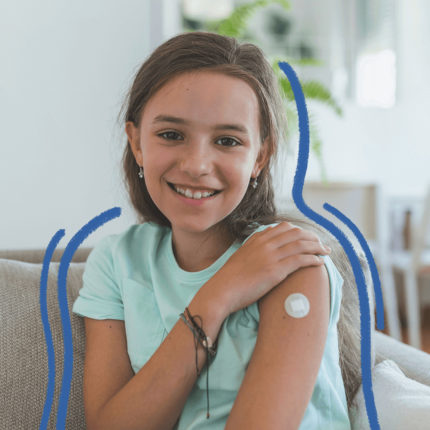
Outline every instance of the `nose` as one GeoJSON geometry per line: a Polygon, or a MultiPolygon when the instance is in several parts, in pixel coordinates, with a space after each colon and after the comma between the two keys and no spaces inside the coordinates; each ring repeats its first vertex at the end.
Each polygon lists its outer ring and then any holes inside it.
{"type": "Polygon", "coordinates": [[[197,178],[200,176],[208,174],[212,171],[213,159],[210,148],[210,143],[201,139],[200,141],[189,143],[183,152],[180,162],[180,170],[185,173],[187,173],[190,177],[197,178]]]}

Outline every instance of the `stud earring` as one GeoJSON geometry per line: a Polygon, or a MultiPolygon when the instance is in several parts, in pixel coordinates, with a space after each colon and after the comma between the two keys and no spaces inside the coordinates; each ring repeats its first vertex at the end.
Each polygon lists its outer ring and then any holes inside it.
{"type": "Polygon", "coordinates": [[[257,180],[257,176],[256,178],[252,178],[253,180],[251,184],[251,185],[254,189],[256,188],[258,184],[257,180]]]}
{"type": "Polygon", "coordinates": [[[139,178],[142,179],[144,176],[143,167],[141,166],[139,166],[140,169],[138,173],[139,178]]]}

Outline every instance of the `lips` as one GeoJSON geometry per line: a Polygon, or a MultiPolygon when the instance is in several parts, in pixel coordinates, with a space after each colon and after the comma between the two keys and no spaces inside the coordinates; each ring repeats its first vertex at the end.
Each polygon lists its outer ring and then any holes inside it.
{"type": "Polygon", "coordinates": [[[214,194],[214,195],[219,193],[223,190],[217,190],[210,188],[203,188],[205,187],[199,188],[185,186],[178,184],[174,184],[166,181],[169,186],[172,190],[176,192],[175,187],[175,186],[179,188],[186,189],[188,188],[194,192],[201,191],[199,192],[206,191],[213,192],[214,194]]]}

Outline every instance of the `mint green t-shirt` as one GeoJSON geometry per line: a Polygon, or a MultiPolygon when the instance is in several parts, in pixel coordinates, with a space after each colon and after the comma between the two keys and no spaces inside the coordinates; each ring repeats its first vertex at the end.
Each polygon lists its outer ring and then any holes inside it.
{"type": "MultiPolygon", "coordinates": [[[[143,224],[133,225],[121,234],[107,236],[95,246],[88,258],[83,278],[83,286],[73,306],[73,313],[95,319],[116,319],[125,321],[128,354],[134,373],[138,372],[158,348],[202,285],[214,275],[243,243],[237,241],[209,267],[199,272],[188,272],[179,267],[172,250],[172,229],[148,222],[143,224]]],[[[256,343],[259,320],[259,306],[255,303],[228,316],[219,333],[217,354],[209,367],[209,384],[210,418],[206,418],[207,407],[206,390],[206,368],[202,370],[186,402],[175,430],[216,430],[223,429],[240,387],[256,343]]],[[[313,393],[298,430],[350,430],[346,398],[339,362],[337,327],[341,301],[343,280],[330,258],[324,255],[325,265],[329,274],[331,307],[326,345],[313,393]]],[[[261,225],[254,232],[264,230],[269,225],[261,225]]]]}

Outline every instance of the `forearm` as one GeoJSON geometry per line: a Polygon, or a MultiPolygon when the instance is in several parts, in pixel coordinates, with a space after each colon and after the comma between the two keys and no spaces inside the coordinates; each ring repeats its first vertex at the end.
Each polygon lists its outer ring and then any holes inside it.
{"type": "MultiPolygon", "coordinates": [[[[98,417],[96,429],[111,430],[118,429],[125,430],[140,429],[172,429],[180,415],[197,378],[196,369],[194,335],[178,315],[178,321],[152,357],[126,385],[102,407],[98,417]]],[[[192,315],[201,315],[206,335],[215,340],[226,316],[221,312],[219,307],[205,298],[203,294],[198,294],[188,306],[192,315]]],[[[206,352],[199,344],[198,351],[198,366],[201,370],[206,362],[206,352]]]]}

